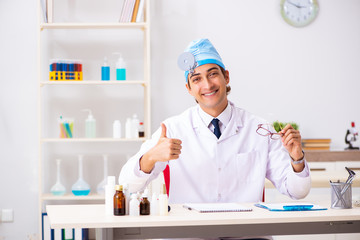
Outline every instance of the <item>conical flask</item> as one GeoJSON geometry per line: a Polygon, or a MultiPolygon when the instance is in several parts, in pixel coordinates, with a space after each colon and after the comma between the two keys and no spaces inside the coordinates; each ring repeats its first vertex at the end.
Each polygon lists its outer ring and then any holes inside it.
{"type": "Polygon", "coordinates": [[[85,196],[89,194],[90,192],[90,187],[88,183],[83,180],[83,155],[79,155],[78,157],[79,169],[79,177],[77,181],[72,185],[72,193],[76,196],[85,196]]]}
{"type": "Polygon", "coordinates": [[[61,159],[56,159],[57,169],[57,180],[55,184],[51,187],[51,193],[54,195],[60,196],[65,194],[66,190],[66,189],[62,183],[61,185],[60,178],[60,171],[61,159]]]}
{"type": "Polygon", "coordinates": [[[107,183],[108,169],[108,156],[105,154],[103,154],[104,170],[104,177],[102,181],[97,185],[97,193],[103,195],[105,194],[105,187],[107,183]]]}

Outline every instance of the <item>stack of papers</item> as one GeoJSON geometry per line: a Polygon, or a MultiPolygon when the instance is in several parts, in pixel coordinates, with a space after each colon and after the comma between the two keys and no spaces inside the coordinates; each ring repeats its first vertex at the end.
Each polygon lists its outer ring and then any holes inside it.
{"type": "Polygon", "coordinates": [[[271,211],[310,211],[323,210],[327,210],[327,208],[317,205],[311,204],[313,203],[296,202],[293,202],[289,203],[259,203],[255,204],[255,206],[267,209],[271,211]]]}

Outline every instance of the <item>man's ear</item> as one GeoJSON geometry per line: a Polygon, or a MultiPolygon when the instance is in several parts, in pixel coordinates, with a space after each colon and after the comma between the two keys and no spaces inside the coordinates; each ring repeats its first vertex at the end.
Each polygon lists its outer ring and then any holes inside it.
{"type": "Polygon", "coordinates": [[[225,76],[226,84],[229,84],[229,79],[230,81],[229,76],[229,71],[227,70],[225,70],[225,76]]]}
{"type": "Polygon", "coordinates": [[[191,91],[190,93],[191,89],[188,83],[185,84],[185,85],[189,93],[191,94],[191,91]]]}

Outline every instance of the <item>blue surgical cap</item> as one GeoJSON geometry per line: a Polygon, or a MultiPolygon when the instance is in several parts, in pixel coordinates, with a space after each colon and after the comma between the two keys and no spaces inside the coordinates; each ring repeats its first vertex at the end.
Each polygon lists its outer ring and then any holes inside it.
{"type": "MultiPolygon", "coordinates": [[[[215,48],[212,44],[208,39],[199,39],[191,42],[187,48],[186,47],[185,52],[189,52],[192,53],[195,58],[196,63],[197,63],[196,67],[206,64],[210,64],[211,63],[216,64],[220,66],[224,69],[225,69],[225,67],[219,54],[215,48]]],[[[185,78],[187,82],[189,71],[185,71],[185,78]]]]}

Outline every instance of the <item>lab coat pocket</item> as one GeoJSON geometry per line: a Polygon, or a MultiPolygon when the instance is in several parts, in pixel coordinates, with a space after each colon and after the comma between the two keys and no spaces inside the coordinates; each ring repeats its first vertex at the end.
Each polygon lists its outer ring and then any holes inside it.
{"type": "Polygon", "coordinates": [[[260,170],[258,164],[258,156],[259,156],[257,151],[254,151],[250,152],[237,154],[236,158],[237,170],[238,174],[237,178],[242,182],[246,182],[255,181],[260,174],[260,170]]]}

